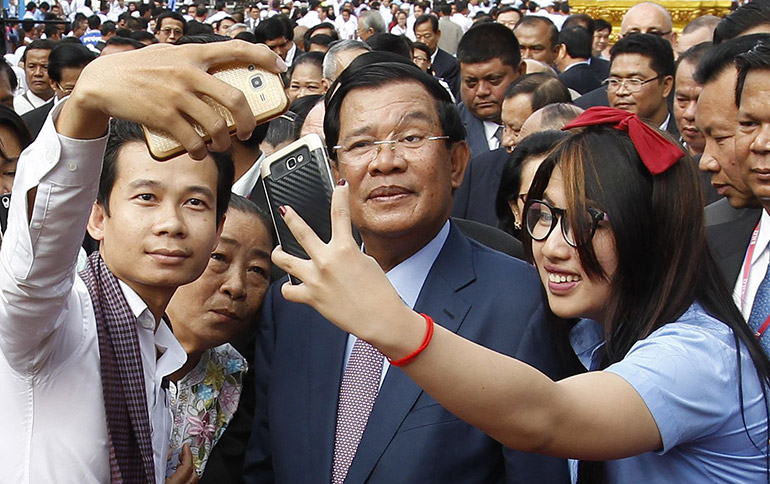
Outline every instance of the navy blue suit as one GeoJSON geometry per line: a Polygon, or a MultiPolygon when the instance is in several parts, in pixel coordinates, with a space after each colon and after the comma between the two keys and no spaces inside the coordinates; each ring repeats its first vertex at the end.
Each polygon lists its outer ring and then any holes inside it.
{"type": "Polygon", "coordinates": [[[460,72],[456,58],[452,55],[439,48],[437,48],[436,56],[431,65],[436,77],[444,79],[449,86],[456,100],[460,100],[460,72]]]}
{"type": "Polygon", "coordinates": [[[737,281],[753,231],[762,216],[762,208],[754,208],[734,209],[728,204],[727,199],[722,199],[706,207],[705,211],[706,221],[706,232],[708,245],[716,261],[729,288],[733,288],[737,281]]]}
{"type": "Polygon", "coordinates": [[[569,88],[573,89],[582,95],[599,88],[602,87],[602,80],[596,74],[589,64],[579,64],[559,74],[558,79],[569,88]]]}
{"type": "Polygon", "coordinates": [[[473,115],[462,102],[458,106],[463,124],[466,132],[466,140],[471,152],[471,156],[476,156],[489,151],[489,146],[484,128],[483,121],[473,115]]]}
{"type": "Polygon", "coordinates": [[[495,205],[503,170],[510,155],[504,147],[496,150],[486,152],[472,158],[468,164],[462,184],[453,194],[454,202],[452,216],[475,221],[495,227],[499,226],[495,205]]]}
{"type": "MultiPolygon", "coordinates": [[[[348,335],[331,324],[310,307],[284,301],[278,285],[272,285],[265,300],[256,357],[257,387],[257,413],[245,465],[245,482],[310,483],[330,482],[338,395],[348,335]]],[[[564,460],[511,452],[477,429],[463,422],[438,404],[398,368],[391,366],[383,382],[356,455],[349,470],[346,483],[420,484],[429,483],[566,482],[567,468],[564,460]]],[[[432,315],[437,323],[469,339],[509,355],[516,354],[526,327],[544,318],[539,281],[533,268],[524,263],[489,249],[466,238],[452,225],[448,238],[429,273],[415,305],[415,310],[432,315]]]]}

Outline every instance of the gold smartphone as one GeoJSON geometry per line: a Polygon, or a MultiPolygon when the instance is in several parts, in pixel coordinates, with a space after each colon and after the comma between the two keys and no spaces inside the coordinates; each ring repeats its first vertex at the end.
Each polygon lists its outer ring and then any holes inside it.
{"type": "MultiPolygon", "coordinates": [[[[288,108],[290,103],[286,95],[280,75],[264,70],[252,64],[224,64],[208,71],[215,77],[238,89],[243,92],[258,124],[268,121],[284,113],[288,108]]],[[[151,155],[158,160],[166,160],[185,152],[184,147],[168,133],[162,130],[154,129],[143,126],[144,135],[151,155]]],[[[236,131],[234,120],[230,112],[223,106],[207,96],[201,98],[215,109],[226,121],[231,135],[236,131]]],[[[201,126],[196,124],[194,128],[206,141],[210,141],[210,137],[201,126]]]]}

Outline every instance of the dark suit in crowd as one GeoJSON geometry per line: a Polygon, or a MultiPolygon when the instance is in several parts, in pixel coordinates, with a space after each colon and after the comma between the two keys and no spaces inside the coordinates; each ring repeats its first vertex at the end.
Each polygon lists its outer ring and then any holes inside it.
{"type": "Polygon", "coordinates": [[[583,95],[602,86],[602,79],[599,78],[589,64],[584,63],[575,65],[559,74],[558,79],[569,88],[583,95]]]}
{"type": "Polygon", "coordinates": [[[435,58],[431,64],[432,69],[437,77],[445,80],[449,86],[452,93],[456,100],[460,100],[460,73],[456,58],[452,55],[437,47],[435,58]]]}
{"type": "MultiPolygon", "coordinates": [[[[308,306],[288,302],[282,297],[279,285],[273,285],[266,296],[257,350],[257,413],[245,465],[245,482],[250,483],[302,483],[329,482],[332,470],[338,395],[349,335],[338,329],[308,306]]],[[[567,468],[564,460],[510,451],[477,429],[463,422],[442,407],[397,367],[390,367],[386,374],[345,482],[383,484],[542,482],[566,482],[567,468]]],[[[426,279],[414,309],[434,316],[437,323],[456,333],[502,353],[513,355],[518,351],[525,329],[544,317],[539,280],[533,267],[487,248],[463,236],[452,222],[449,235],[426,279]]]]}
{"type": "Polygon", "coordinates": [[[722,199],[705,208],[707,243],[729,287],[735,287],[753,231],[761,218],[762,208],[753,208],[735,209],[731,207],[726,199],[722,199]]]}
{"type": "Polygon", "coordinates": [[[495,227],[499,224],[495,209],[495,202],[503,169],[510,155],[503,147],[492,151],[488,151],[477,156],[472,157],[466,169],[465,175],[462,185],[454,192],[454,203],[452,216],[471,220],[495,227]]]}

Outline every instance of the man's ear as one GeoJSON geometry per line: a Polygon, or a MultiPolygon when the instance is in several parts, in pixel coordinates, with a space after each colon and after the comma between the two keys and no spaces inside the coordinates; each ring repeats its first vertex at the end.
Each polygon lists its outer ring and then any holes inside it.
{"type": "Polygon", "coordinates": [[[321,80],[321,84],[324,91],[324,93],[328,91],[331,86],[333,81],[330,80],[324,77],[321,80]]]}
{"type": "Polygon", "coordinates": [[[468,163],[470,159],[470,149],[465,141],[462,141],[453,143],[450,152],[450,156],[452,175],[452,189],[453,191],[459,188],[463,181],[468,163]]]}
{"type": "Polygon", "coordinates": [[[518,68],[518,77],[525,75],[527,72],[527,65],[525,61],[521,60],[519,65],[518,68]]]}
{"type": "Polygon", "coordinates": [[[664,91],[663,94],[663,98],[667,98],[671,92],[673,88],[674,83],[674,79],[672,75],[668,75],[663,78],[664,91]]]}
{"type": "Polygon", "coordinates": [[[94,202],[88,219],[87,230],[90,236],[97,241],[102,241],[104,236],[104,224],[105,220],[108,216],[104,206],[98,202],[94,202]]]}

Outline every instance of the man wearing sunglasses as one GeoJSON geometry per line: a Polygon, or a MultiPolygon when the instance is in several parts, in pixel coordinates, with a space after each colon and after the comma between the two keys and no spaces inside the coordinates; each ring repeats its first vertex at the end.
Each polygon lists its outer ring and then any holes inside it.
{"type": "Polygon", "coordinates": [[[675,122],[669,111],[667,99],[672,90],[675,68],[673,54],[670,44],[659,36],[651,34],[633,34],[623,38],[613,47],[611,54],[610,75],[605,82],[610,106],[637,114],[643,120],[670,133],[678,140],[679,135],[675,122]]]}

